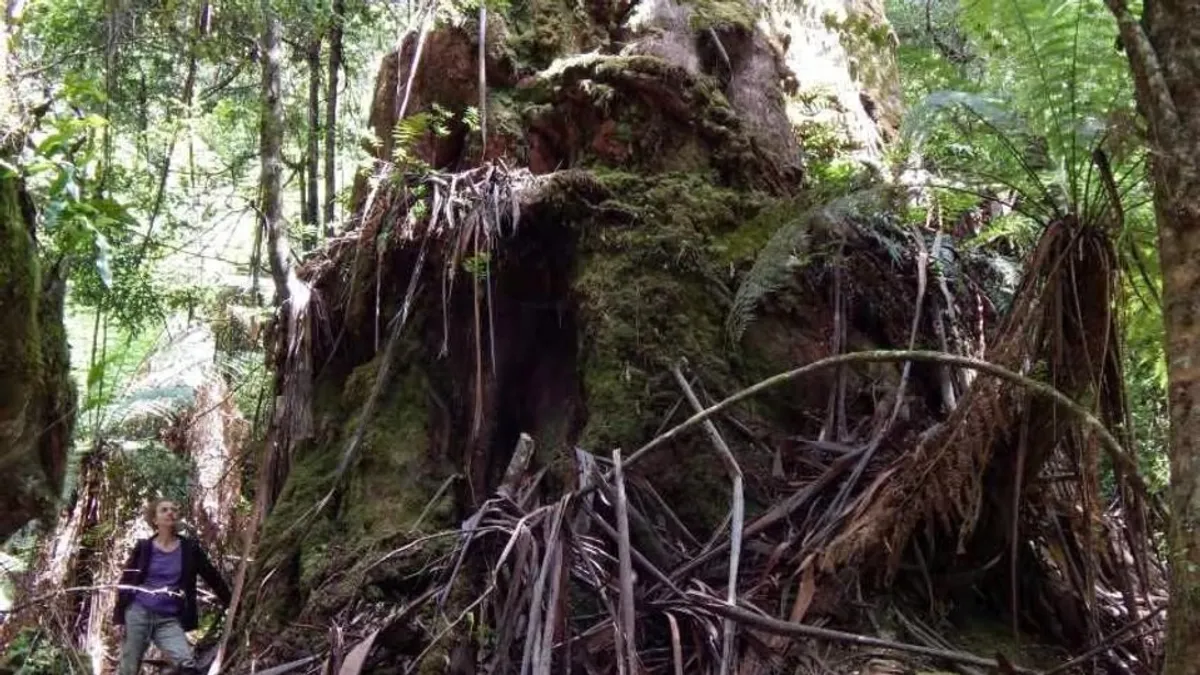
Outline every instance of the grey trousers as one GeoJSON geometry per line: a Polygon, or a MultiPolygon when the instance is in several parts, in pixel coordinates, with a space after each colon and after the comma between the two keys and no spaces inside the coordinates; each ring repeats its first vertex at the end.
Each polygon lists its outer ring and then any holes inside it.
{"type": "Polygon", "coordinates": [[[180,623],[177,618],[159,615],[148,610],[136,602],[131,602],[125,613],[125,637],[122,647],[119,675],[137,675],[142,658],[151,641],[159,648],[176,667],[193,666],[193,652],[180,623]]]}

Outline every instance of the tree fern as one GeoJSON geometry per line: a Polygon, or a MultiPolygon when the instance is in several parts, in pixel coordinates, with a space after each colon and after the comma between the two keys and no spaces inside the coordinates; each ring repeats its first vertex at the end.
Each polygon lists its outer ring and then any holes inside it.
{"type": "Polygon", "coordinates": [[[905,139],[928,156],[938,174],[970,184],[1004,186],[1020,194],[1028,213],[1043,220],[1073,212],[1090,222],[1105,214],[1111,200],[1095,163],[1095,150],[1103,150],[1116,174],[1124,179],[1123,191],[1142,176],[1125,169],[1138,158],[1129,153],[1131,86],[1121,53],[1115,49],[1116,29],[1100,0],[971,0],[963,4],[958,19],[974,53],[983,56],[974,63],[979,71],[953,82],[939,81],[955,88],[926,91],[905,124],[905,139]]]}
{"type": "Polygon", "coordinates": [[[901,17],[914,41],[899,53],[911,109],[902,134],[908,145],[924,156],[928,170],[942,185],[981,193],[1001,186],[1018,194],[1015,205],[1023,216],[994,218],[970,245],[983,247],[1000,238],[1028,251],[1045,222],[1066,215],[1076,216],[1082,225],[1104,228],[1121,256],[1118,294],[1113,298],[1127,346],[1122,356],[1137,428],[1150,431],[1150,452],[1166,443],[1160,422],[1165,391],[1161,312],[1152,209],[1146,179],[1146,154],[1125,58],[1117,44],[1117,29],[1102,0],[962,0],[955,13],[942,12],[954,22],[948,32],[966,35],[969,66],[946,58],[935,37],[922,42],[922,30],[934,31],[923,9],[930,1],[944,9],[948,0],[889,0],[889,13],[901,17]]]}

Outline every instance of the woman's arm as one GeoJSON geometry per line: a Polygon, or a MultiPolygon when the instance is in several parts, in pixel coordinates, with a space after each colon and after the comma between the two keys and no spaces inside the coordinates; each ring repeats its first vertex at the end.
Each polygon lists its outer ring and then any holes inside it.
{"type": "Polygon", "coordinates": [[[203,548],[196,542],[195,547],[197,571],[224,606],[228,606],[231,600],[231,593],[226,583],[218,571],[211,563],[203,548]]]}
{"type": "Polygon", "coordinates": [[[113,618],[114,624],[119,626],[124,624],[124,610],[132,596],[132,592],[128,587],[136,586],[140,570],[136,567],[139,563],[139,552],[142,541],[138,540],[134,545],[127,560],[122,569],[122,573],[118,582],[118,600],[115,605],[113,618]]]}

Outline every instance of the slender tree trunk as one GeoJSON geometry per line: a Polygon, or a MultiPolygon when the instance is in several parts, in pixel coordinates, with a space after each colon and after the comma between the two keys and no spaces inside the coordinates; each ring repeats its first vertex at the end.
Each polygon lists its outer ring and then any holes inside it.
{"type": "Polygon", "coordinates": [[[1200,675],[1200,20],[1200,0],[1160,0],[1144,3],[1148,13],[1140,21],[1131,14],[1124,0],[1106,0],[1116,18],[1131,65],[1139,106],[1148,124],[1162,272],[1164,280],[1164,316],[1168,367],[1171,438],[1170,522],[1168,536],[1170,555],[1170,600],[1165,675],[1200,675]]]}
{"type": "Polygon", "coordinates": [[[302,250],[306,252],[315,248],[315,242],[310,232],[310,226],[312,222],[309,218],[308,184],[306,167],[307,163],[307,156],[302,156],[298,163],[293,164],[284,159],[284,166],[291,170],[291,175],[282,183],[285,190],[287,185],[291,184],[293,177],[297,178],[296,182],[299,195],[299,201],[301,212],[301,222],[304,230],[301,244],[302,250]]]}
{"type": "Polygon", "coordinates": [[[283,113],[281,95],[281,60],[280,21],[269,0],[263,0],[264,26],[262,37],[262,106],[260,136],[261,168],[260,186],[262,203],[261,210],[262,225],[267,235],[269,264],[276,289],[276,303],[283,306],[289,298],[288,278],[289,264],[289,246],[286,226],[282,219],[282,165],[283,113]]]}
{"type": "Polygon", "coordinates": [[[333,224],[335,220],[336,190],[336,140],[338,85],[340,70],[342,66],[343,34],[343,25],[345,10],[345,0],[334,0],[332,18],[329,36],[329,50],[325,125],[325,171],[324,175],[325,195],[323,220],[325,237],[333,236],[333,224]]]}
{"type": "MultiPolygon", "coordinates": [[[[173,155],[181,132],[176,128],[172,133],[164,152],[155,197],[147,223],[147,229],[138,251],[136,260],[139,265],[148,253],[156,223],[164,208],[173,155]]],[[[182,97],[187,115],[191,116],[191,110],[195,95],[195,89],[198,73],[198,44],[201,38],[205,13],[203,9],[197,13],[191,36],[187,70],[183,87],[182,97]]]]}
{"type": "Polygon", "coordinates": [[[15,37],[15,31],[10,27],[21,10],[21,2],[5,1],[4,11],[0,16],[0,131],[7,131],[10,121],[14,119],[16,114],[14,97],[9,94],[16,89],[10,84],[11,68],[9,56],[15,37]]]}
{"type": "Polygon", "coordinates": [[[319,218],[319,201],[318,194],[320,147],[320,76],[321,66],[320,57],[322,40],[314,39],[309,45],[306,57],[309,70],[308,120],[307,146],[304,163],[306,171],[302,179],[306,187],[306,201],[304,205],[305,235],[304,247],[305,251],[314,249],[318,238],[319,218]]]}

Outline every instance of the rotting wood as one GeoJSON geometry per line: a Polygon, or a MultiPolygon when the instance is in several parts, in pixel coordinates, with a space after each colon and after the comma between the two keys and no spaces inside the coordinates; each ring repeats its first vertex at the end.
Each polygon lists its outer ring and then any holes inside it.
{"type": "Polygon", "coordinates": [[[497,493],[504,497],[512,498],[520,481],[527,471],[533,456],[536,445],[533,439],[526,432],[521,432],[515,449],[497,493]]]}

